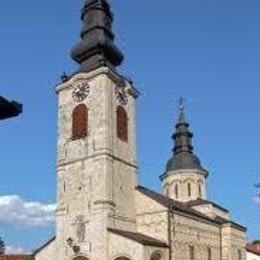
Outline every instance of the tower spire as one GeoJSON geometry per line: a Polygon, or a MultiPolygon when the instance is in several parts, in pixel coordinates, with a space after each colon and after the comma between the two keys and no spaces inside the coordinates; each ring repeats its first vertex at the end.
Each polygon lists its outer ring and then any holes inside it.
{"type": "Polygon", "coordinates": [[[206,173],[207,176],[207,171],[202,168],[199,158],[194,154],[194,149],[192,144],[193,134],[189,128],[189,124],[186,119],[185,112],[184,100],[185,99],[181,98],[179,103],[178,112],[178,120],[175,126],[175,131],[172,137],[174,143],[173,154],[172,158],[168,161],[166,169],[167,172],[178,170],[189,169],[200,170],[206,173]]]}
{"type": "Polygon", "coordinates": [[[193,134],[189,128],[189,124],[186,119],[185,112],[184,99],[181,97],[178,108],[177,122],[175,126],[175,131],[172,137],[174,145],[173,149],[173,153],[171,157],[168,161],[166,166],[166,170],[160,177],[165,189],[165,194],[171,198],[177,200],[184,202],[195,200],[198,198],[206,198],[206,188],[205,184],[208,173],[204,168],[201,163],[199,159],[194,152],[194,149],[192,144],[193,134]]]}
{"type": "Polygon", "coordinates": [[[193,134],[189,129],[189,125],[186,121],[185,113],[184,100],[183,98],[180,98],[178,110],[178,120],[176,126],[176,131],[173,135],[174,145],[174,153],[177,154],[181,152],[185,152],[192,153],[193,149],[192,142],[193,134]]]}
{"type": "Polygon", "coordinates": [[[98,68],[102,66],[106,66],[112,69],[121,64],[123,60],[123,55],[117,47],[114,42],[114,35],[112,31],[113,15],[111,11],[109,3],[105,0],[86,0],[83,6],[81,13],[81,17],[83,25],[80,35],[82,40],[72,49],[71,58],[80,64],[79,72],[87,72],[98,68]]]}
{"type": "Polygon", "coordinates": [[[185,112],[184,99],[181,97],[179,101],[178,114],[179,112],[178,119],[178,123],[185,123],[186,121],[185,116],[185,112]]]}

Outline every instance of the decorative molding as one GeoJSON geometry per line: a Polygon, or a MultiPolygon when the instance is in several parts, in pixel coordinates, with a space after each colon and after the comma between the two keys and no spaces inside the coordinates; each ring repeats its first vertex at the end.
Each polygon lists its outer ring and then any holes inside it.
{"type": "Polygon", "coordinates": [[[132,85],[125,77],[113,71],[107,67],[102,67],[93,71],[85,73],[78,73],[73,76],[67,81],[63,83],[56,86],[56,92],[57,94],[61,91],[68,88],[73,88],[73,83],[76,81],[81,80],[85,80],[89,81],[99,75],[107,75],[117,86],[122,87],[127,87],[126,90],[129,94],[135,98],[137,98],[140,94],[140,92],[135,88],[132,85]]]}
{"type": "Polygon", "coordinates": [[[96,157],[106,156],[112,158],[112,159],[120,162],[123,163],[128,166],[132,167],[136,169],[138,169],[138,168],[137,164],[130,163],[125,160],[114,155],[108,152],[99,152],[101,153],[97,153],[90,156],[86,156],[79,159],[68,161],[70,162],[62,162],[58,163],[57,168],[60,167],[65,166],[76,163],[77,162],[84,161],[89,159],[98,158],[96,157]]]}

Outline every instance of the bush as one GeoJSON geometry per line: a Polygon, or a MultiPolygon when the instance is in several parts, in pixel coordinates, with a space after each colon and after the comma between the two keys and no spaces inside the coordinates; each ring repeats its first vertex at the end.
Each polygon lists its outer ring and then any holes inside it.
{"type": "Polygon", "coordinates": [[[5,243],[0,236],[0,255],[6,254],[5,253],[6,248],[5,243]]]}

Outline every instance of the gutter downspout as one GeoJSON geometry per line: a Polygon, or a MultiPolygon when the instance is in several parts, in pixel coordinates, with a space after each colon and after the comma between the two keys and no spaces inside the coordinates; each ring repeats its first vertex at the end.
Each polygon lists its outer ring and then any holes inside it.
{"type": "Polygon", "coordinates": [[[169,253],[169,260],[172,260],[172,219],[174,216],[173,210],[172,207],[169,207],[168,210],[168,237],[169,253]]]}
{"type": "Polygon", "coordinates": [[[222,231],[222,227],[220,224],[220,259],[222,260],[223,258],[223,254],[222,249],[223,251],[222,242],[223,244],[222,231]]]}

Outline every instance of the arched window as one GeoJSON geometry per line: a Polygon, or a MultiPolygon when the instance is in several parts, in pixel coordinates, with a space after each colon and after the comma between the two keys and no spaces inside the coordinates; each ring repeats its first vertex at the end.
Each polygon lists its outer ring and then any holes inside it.
{"type": "Polygon", "coordinates": [[[158,251],[157,251],[153,253],[150,259],[151,260],[161,260],[162,258],[162,254],[158,251]]]}
{"type": "Polygon", "coordinates": [[[170,189],[168,185],[167,184],[165,187],[167,197],[168,195],[169,197],[170,189]]]}
{"type": "Polygon", "coordinates": [[[189,260],[194,260],[195,258],[195,253],[194,246],[189,246],[189,260]]]}
{"type": "Polygon", "coordinates": [[[121,106],[118,106],[117,109],[117,137],[123,141],[127,142],[128,140],[128,118],[126,110],[121,106]]]}
{"type": "Polygon", "coordinates": [[[127,257],[122,256],[115,259],[116,260],[131,260],[127,257]]]}
{"type": "Polygon", "coordinates": [[[207,260],[212,260],[212,251],[210,247],[208,247],[207,250],[207,260]]]}
{"type": "Polygon", "coordinates": [[[202,190],[201,183],[198,184],[199,198],[202,198],[202,190]]]}
{"type": "Polygon", "coordinates": [[[191,197],[191,184],[189,182],[187,185],[188,195],[188,197],[191,197]]]}
{"type": "Polygon", "coordinates": [[[175,197],[177,200],[179,195],[178,192],[179,194],[178,188],[178,184],[176,184],[174,189],[175,189],[174,193],[175,191],[175,197]]]}
{"type": "Polygon", "coordinates": [[[89,260],[89,259],[83,256],[79,256],[73,259],[74,260],[89,260]]]}
{"type": "Polygon", "coordinates": [[[242,252],[239,248],[238,251],[238,260],[242,260],[242,252]]]}
{"type": "Polygon", "coordinates": [[[78,139],[86,137],[88,133],[88,109],[84,104],[80,104],[73,110],[72,119],[72,139],[78,139]]]}

